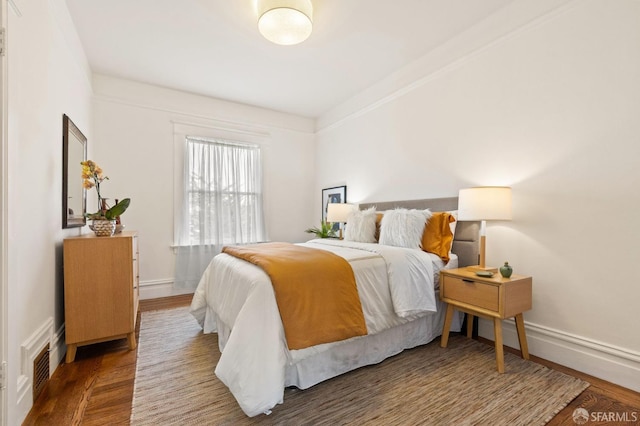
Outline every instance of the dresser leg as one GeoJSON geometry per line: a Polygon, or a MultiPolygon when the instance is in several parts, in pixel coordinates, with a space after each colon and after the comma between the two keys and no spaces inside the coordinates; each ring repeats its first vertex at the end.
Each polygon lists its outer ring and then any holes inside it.
{"type": "Polygon", "coordinates": [[[77,346],[76,344],[68,344],[67,346],[66,359],[66,363],[70,363],[74,362],[75,356],[76,356],[77,346]]]}
{"type": "Polygon", "coordinates": [[[135,336],[135,332],[130,332],[132,333],[128,333],[127,337],[129,349],[131,350],[135,349],[137,345],[135,336]]]}
{"type": "Polygon", "coordinates": [[[499,373],[504,373],[504,362],[503,343],[502,334],[501,319],[498,318],[494,318],[494,331],[495,347],[496,357],[497,369],[499,373]]]}
{"type": "Polygon", "coordinates": [[[528,360],[529,358],[528,346],[526,336],[524,325],[523,317],[522,313],[515,315],[515,320],[517,331],[520,347],[522,355],[522,358],[528,360]]]}
{"type": "Polygon", "coordinates": [[[454,307],[450,304],[448,304],[442,333],[441,342],[441,347],[445,348],[447,347],[450,328],[452,320],[453,313],[454,307]]]}

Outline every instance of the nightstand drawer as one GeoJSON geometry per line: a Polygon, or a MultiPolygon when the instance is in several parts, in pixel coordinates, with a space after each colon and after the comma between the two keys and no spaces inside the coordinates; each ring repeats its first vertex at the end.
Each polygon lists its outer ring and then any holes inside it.
{"type": "Polygon", "coordinates": [[[489,284],[468,279],[463,279],[447,276],[445,274],[442,287],[443,297],[448,299],[452,299],[460,302],[497,312],[499,311],[499,287],[489,284]]]}

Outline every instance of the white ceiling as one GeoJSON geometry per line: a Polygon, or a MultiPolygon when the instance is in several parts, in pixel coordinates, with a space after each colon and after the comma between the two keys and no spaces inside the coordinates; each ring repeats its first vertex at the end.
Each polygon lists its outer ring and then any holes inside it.
{"type": "Polygon", "coordinates": [[[262,38],[257,29],[255,0],[66,0],[91,67],[94,72],[310,117],[317,117],[489,16],[513,0],[314,0],[314,27],[312,35],[302,44],[291,46],[275,45],[262,38]]]}

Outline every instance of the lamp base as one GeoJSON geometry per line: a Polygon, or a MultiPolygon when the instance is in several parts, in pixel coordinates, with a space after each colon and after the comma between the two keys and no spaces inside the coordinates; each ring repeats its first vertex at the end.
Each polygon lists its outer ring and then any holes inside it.
{"type": "Polygon", "coordinates": [[[479,265],[475,265],[467,266],[467,270],[468,269],[475,272],[480,271],[490,272],[497,273],[499,269],[496,267],[488,267],[485,262],[486,258],[485,253],[486,241],[485,230],[486,222],[481,220],[480,239],[479,261],[479,265]]]}
{"type": "Polygon", "coordinates": [[[482,267],[479,265],[470,265],[465,268],[471,271],[484,271],[497,273],[499,269],[497,268],[499,267],[490,267],[488,266],[482,267]]]}

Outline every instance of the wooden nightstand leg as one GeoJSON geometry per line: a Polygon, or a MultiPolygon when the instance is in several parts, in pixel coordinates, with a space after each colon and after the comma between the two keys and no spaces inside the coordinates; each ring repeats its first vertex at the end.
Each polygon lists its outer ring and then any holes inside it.
{"type": "Polygon", "coordinates": [[[74,362],[75,356],[76,356],[77,346],[76,344],[68,344],[67,347],[66,359],[66,363],[70,363],[74,362]]]}
{"type": "Polygon", "coordinates": [[[518,336],[521,351],[523,359],[529,360],[528,346],[526,336],[524,324],[523,317],[522,313],[515,315],[515,320],[518,336]]]}
{"type": "Polygon", "coordinates": [[[441,342],[441,347],[445,348],[447,347],[450,328],[454,309],[452,305],[448,304],[442,333],[441,342]]]}
{"type": "Polygon", "coordinates": [[[499,373],[504,373],[504,362],[503,343],[502,334],[501,319],[498,318],[494,318],[494,331],[495,347],[496,357],[497,369],[499,373]]]}
{"type": "Polygon", "coordinates": [[[466,332],[467,338],[472,338],[473,334],[474,316],[474,315],[467,313],[467,328],[466,332]]]}

